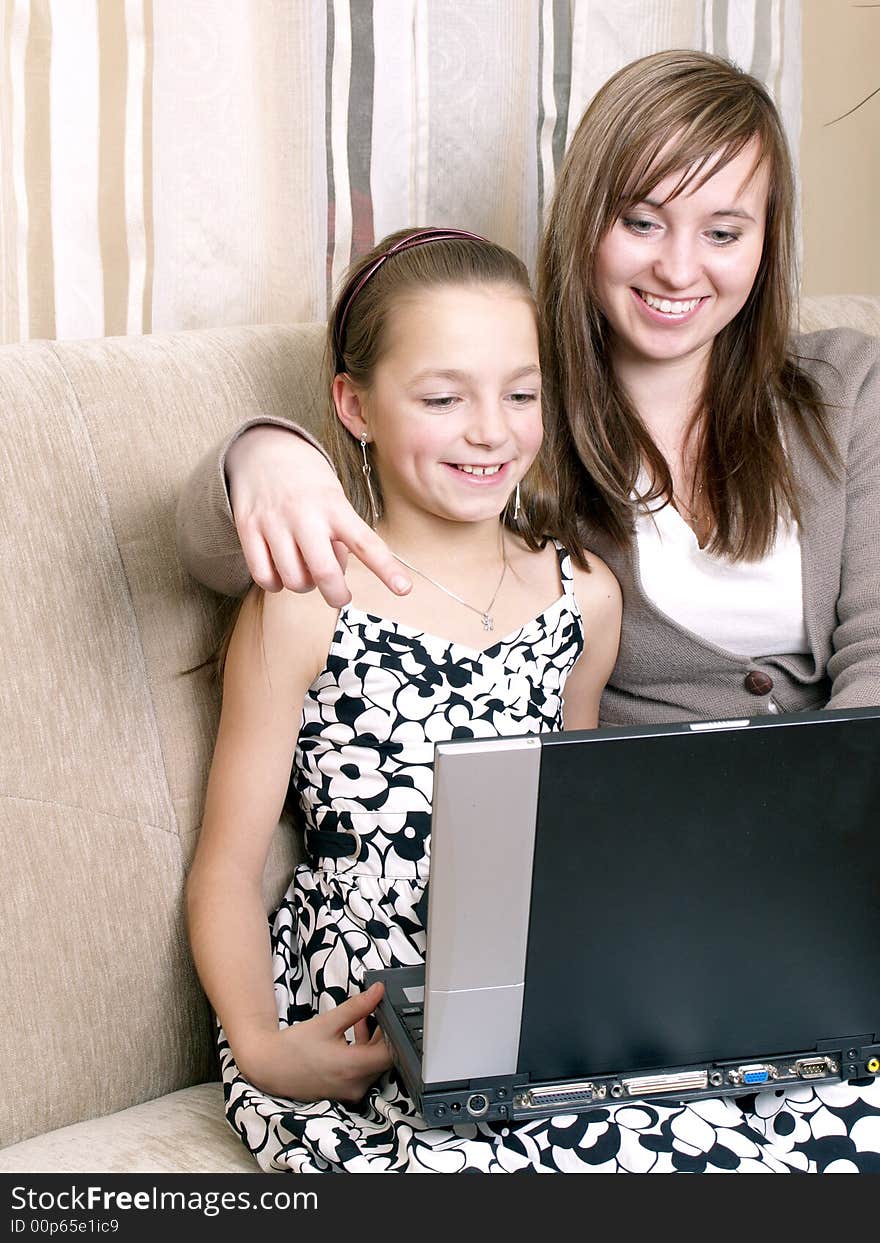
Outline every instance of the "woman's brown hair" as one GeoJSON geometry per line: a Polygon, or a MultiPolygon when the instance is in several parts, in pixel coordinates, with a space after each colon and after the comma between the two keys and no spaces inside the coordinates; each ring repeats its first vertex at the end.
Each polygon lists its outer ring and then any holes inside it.
{"type": "Polygon", "coordinates": [[[777,412],[781,404],[828,471],[838,462],[817,388],[791,353],[792,311],[796,304],[795,197],[793,170],[784,131],[771,97],[757,80],[722,58],[688,49],[651,54],[622,68],[599,90],[582,118],[563,161],[539,255],[537,281],[547,395],[556,418],[547,427],[560,466],[561,503],[607,533],[620,548],[631,541],[634,511],[631,498],[642,463],[653,482],[643,501],[672,497],[672,479],[667,463],[616,378],[610,359],[609,327],[595,295],[596,249],[623,211],[644,200],[663,179],[679,174],[672,198],[696,188],[756,140],[769,185],[763,253],[756,279],[745,305],[713,342],[701,401],[690,430],[696,455],[696,472],[712,521],[708,550],[734,559],[757,559],[771,548],[780,516],[800,517],[797,491],[788,462],[777,412]]]}

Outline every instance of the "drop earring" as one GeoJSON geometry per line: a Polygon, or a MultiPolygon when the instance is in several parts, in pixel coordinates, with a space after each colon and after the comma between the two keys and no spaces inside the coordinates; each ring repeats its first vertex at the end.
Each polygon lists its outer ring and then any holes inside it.
{"type": "Polygon", "coordinates": [[[513,522],[518,522],[521,504],[520,491],[520,482],[518,481],[516,485],[514,500],[513,522]]]}
{"type": "Polygon", "coordinates": [[[367,447],[368,440],[366,432],[362,432],[360,439],[360,445],[363,461],[362,471],[369,499],[373,522],[374,526],[378,519],[379,515],[374,495],[371,484],[371,468],[367,453],[367,447]]]}

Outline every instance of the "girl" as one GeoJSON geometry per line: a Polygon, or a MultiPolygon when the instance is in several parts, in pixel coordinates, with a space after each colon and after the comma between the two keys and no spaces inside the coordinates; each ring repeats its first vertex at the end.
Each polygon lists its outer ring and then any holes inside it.
{"type": "MultiPolygon", "coordinates": [[[[624,608],[619,657],[601,701],[602,723],[635,724],[880,703],[880,352],[877,341],[843,329],[795,337],[794,180],[779,116],[762,85],[725,61],[694,51],[668,51],[627,65],[597,93],[573,138],[560,174],[540,257],[539,293],[549,394],[547,431],[559,464],[563,511],[580,514],[588,547],[597,548],[622,585],[624,608]]],[[[227,459],[235,518],[251,570],[267,588],[317,586],[339,604],[348,593],[332,542],[350,547],[392,587],[400,565],[351,512],[319,454],[302,439],[278,428],[258,427],[233,444],[227,459]]],[[[665,1151],[698,1170],[760,1151],[766,1168],[776,1156],[804,1170],[877,1168],[880,1155],[880,1088],[876,1085],[759,1093],[711,1113],[683,1139],[681,1118],[667,1126],[665,1151]]],[[[207,458],[179,509],[181,551],[195,574],[217,588],[240,592],[249,577],[243,558],[237,574],[220,581],[199,546],[233,547],[236,536],[213,456],[207,458]]],[[[649,1131],[636,1156],[657,1169],[657,1137],[649,1131]]],[[[621,1147],[609,1159],[633,1169],[621,1147]]],[[[634,1136],[618,1112],[619,1134],[634,1136]]]]}
{"type": "Polygon", "coordinates": [[[381,996],[381,986],[359,992],[365,968],[419,963],[426,948],[421,906],[428,870],[433,748],[436,740],[559,729],[564,722],[573,729],[596,726],[600,693],[615,660],[621,604],[616,582],[602,562],[580,552],[574,531],[555,511],[551,459],[542,446],[541,385],[536,317],[525,268],[512,254],[476,236],[452,230],[422,230],[389,237],[354,268],[331,318],[332,408],[326,436],[354,501],[417,580],[406,599],[398,599],[362,566],[349,567],[354,601],[337,612],[319,596],[249,594],[236,623],[226,655],[223,705],[200,840],[188,885],[189,928],[199,974],[222,1024],[220,1047],[229,1121],[267,1170],[489,1168],[503,1143],[493,1131],[427,1132],[392,1078],[365,1094],[391,1062],[381,1033],[370,1035],[365,1022],[381,996]],[[260,893],[267,850],[289,787],[303,815],[309,863],[301,865],[267,932],[260,893]],[[564,535],[568,544],[547,541],[550,530],[564,535]]]}

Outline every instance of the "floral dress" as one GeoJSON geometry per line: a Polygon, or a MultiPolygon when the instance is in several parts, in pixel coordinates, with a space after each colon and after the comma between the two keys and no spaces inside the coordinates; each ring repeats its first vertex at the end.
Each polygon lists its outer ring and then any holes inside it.
{"type": "MultiPolygon", "coordinates": [[[[307,692],[290,786],[303,814],[310,862],[301,864],[271,922],[275,995],[282,1028],[326,1011],[361,989],[364,970],[420,964],[425,953],[424,900],[428,876],[434,743],[451,739],[519,735],[561,729],[564,684],[586,642],[567,553],[558,546],[562,592],[558,600],[522,627],[481,652],[347,606],[341,609],[325,667],[307,692]]],[[[416,1112],[393,1071],[377,1082],[356,1108],[325,1100],[307,1104],[268,1096],[241,1076],[221,1028],[219,1045],[228,1121],[264,1170],[297,1172],[736,1171],[782,1172],[823,1168],[880,1169],[880,1092],[862,1087],[798,1088],[687,1104],[628,1103],[569,1116],[512,1123],[474,1123],[431,1129],[416,1112]]]]}

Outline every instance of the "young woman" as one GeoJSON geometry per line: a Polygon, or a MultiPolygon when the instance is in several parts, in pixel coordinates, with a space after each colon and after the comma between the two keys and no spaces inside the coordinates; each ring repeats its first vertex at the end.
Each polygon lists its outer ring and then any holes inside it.
{"type": "Polygon", "coordinates": [[[547,379],[563,450],[576,472],[566,501],[584,519],[588,544],[601,551],[620,579],[626,601],[621,653],[601,709],[602,722],[663,721],[880,703],[880,342],[845,330],[792,338],[795,284],[793,171],[776,109],[758,83],[721,61],[693,52],[667,52],[628,66],[608,82],[585,114],[566,155],[540,254],[539,296],[547,335],[547,379]]]}
{"type": "Polygon", "coordinates": [[[445,740],[596,726],[600,693],[615,660],[621,600],[615,579],[598,558],[586,558],[555,510],[551,464],[542,442],[541,378],[536,315],[525,268],[512,254],[480,238],[454,230],[418,230],[389,237],[354,267],[331,318],[328,441],[353,499],[417,580],[402,600],[356,563],[349,568],[354,601],[336,611],[319,596],[249,594],[240,613],[226,654],[223,703],[200,840],[187,886],[191,939],[200,976],[222,1024],[221,1057],[229,1121],[267,1170],[489,1168],[504,1145],[495,1130],[429,1132],[393,1079],[369,1089],[391,1062],[382,1035],[367,1033],[366,1020],[381,996],[381,986],[360,992],[365,969],[420,963],[426,946],[422,909],[428,870],[434,743],[445,740]],[[289,792],[304,822],[309,862],[300,866],[267,932],[260,887],[271,837],[289,792]]]}
{"type": "MultiPolygon", "coordinates": [[[[597,550],[620,580],[624,602],[620,654],[600,704],[600,722],[626,724],[876,704],[880,701],[880,353],[877,340],[844,329],[795,337],[794,178],[779,117],[763,86],[725,61],[693,51],[672,51],[645,58],[621,70],[598,92],[573,138],[560,175],[539,261],[539,296],[549,397],[547,433],[564,466],[558,474],[563,511],[579,516],[586,545],[597,550]]],[[[406,590],[398,562],[349,508],[320,453],[286,430],[256,427],[234,443],[226,454],[233,510],[250,571],[266,588],[318,586],[329,601],[340,605],[349,595],[333,547],[347,546],[393,590],[406,590]]],[[[768,1139],[800,1169],[874,1167],[880,1151],[880,1093],[875,1085],[761,1094],[742,1102],[737,1124],[743,1134],[768,1139]]],[[[202,544],[233,547],[236,535],[214,453],[194,476],[180,507],[180,552],[195,575],[218,589],[241,591],[249,579],[244,559],[224,581],[211,575],[202,544]]]]}

